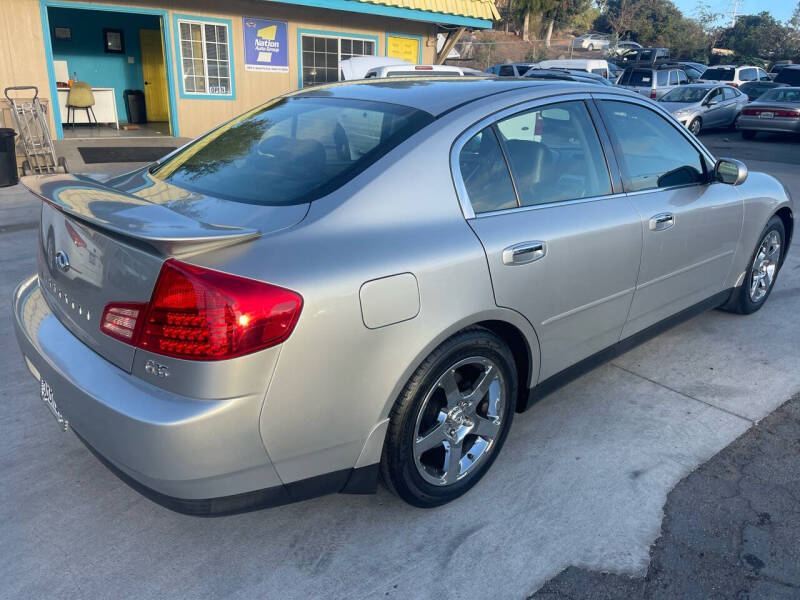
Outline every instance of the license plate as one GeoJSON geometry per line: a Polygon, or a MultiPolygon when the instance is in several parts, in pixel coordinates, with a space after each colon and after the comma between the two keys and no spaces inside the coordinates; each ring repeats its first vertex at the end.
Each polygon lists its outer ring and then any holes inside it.
{"type": "Polygon", "coordinates": [[[67,431],[69,427],[69,421],[63,417],[57,406],[55,399],[54,392],[50,385],[42,378],[40,381],[40,396],[42,400],[46,404],[63,431],[67,431]]]}
{"type": "Polygon", "coordinates": [[[761,118],[771,119],[774,118],[774,112],[761,112],[759,115],[760,119],[761,118]]]}

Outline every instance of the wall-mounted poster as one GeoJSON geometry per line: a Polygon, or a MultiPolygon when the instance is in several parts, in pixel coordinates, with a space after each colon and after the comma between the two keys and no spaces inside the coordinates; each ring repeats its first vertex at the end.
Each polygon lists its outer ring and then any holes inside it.
{"type": "Polygon", "coordinates": [[[243,19],[245,67],[245,71],[276,72],[288,72],[288,27],[286,22],[244,17],[243,19]]]}
{"type": "Polygon", "coordinates": [[[386,55],[390,57],[398,58],[417,65],[421,60],[421,46],[419,38],[410,37],[398,35],[386,34],[386,55]]]}

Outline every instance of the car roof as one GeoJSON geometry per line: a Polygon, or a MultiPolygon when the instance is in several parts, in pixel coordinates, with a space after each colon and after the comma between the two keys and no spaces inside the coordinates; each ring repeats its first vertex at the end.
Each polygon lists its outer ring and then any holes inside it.
{"type": "MultiPolygon", "coordinates": [[[[546,80],[466,76],[457,78],[420,77],[373,79],[337,83],[309,88],[288,94],[295,97],[330,97],[400,104],[424,111],[436,116],[463,105],[494,95],[522,89],[529,90],[529,98],[533,99],[562,92],[598,91],[596,84],[559,80],[546,80]]],[[[615,92],[612,88],[604,88],[602,93],[615,92]]],[[[631,95],[626,91],[619,89],[620,95],[631,95]]]]}

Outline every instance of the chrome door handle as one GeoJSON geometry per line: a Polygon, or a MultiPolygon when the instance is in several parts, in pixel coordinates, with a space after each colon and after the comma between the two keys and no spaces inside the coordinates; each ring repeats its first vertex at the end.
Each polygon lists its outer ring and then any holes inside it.
{"type": "Polygon", "coordinates": [[[546,253],[546,246],[545,242],[537,241],[531,241],[516,244],[508,247],[503,250],[502,256],[503,264],[508,265],[519,265],[529,263],[544,257],[546,253]]]}
{"type": "Polygon", "coordinates": [[[675,219],[673,213],[660,213],[652,217],[649,222],[649,229],[652,231],[659,231],[667,229],[671,227],[675,224],[675,219]]]}

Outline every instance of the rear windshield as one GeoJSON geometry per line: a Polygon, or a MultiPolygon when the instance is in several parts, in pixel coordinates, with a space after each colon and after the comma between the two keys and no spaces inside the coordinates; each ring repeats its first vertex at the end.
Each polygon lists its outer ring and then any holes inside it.
{"type": "Polygon", "coordinates": [[[734,81],[735,69],[708,68],[703,74],[701,78],[706,80],[721,81],[734,81]]]}
{"type": "Polygon", "coordinates": [[[800,68],[783,68],[778,74],[773,81],[780,83],[785,83],[794,86],[800,86],[800,68]]]}
{"type": "Polygon", "coordinates": [[[698,102],[710,91],[706,88],[678,87],[671,90],[659,99],[662,102],[670,102],[693,103],[698,102]]]}
{"type": "Polygon", "coordinates": [[[309,202],[333,191],[354,177],[410,136],[433,120],[433,115],[408,107],[384,103],[334,98],[293,97],[279,99],[242,115],[205,135],[155,169],[154,176],[177,186],[221,198],[252,204],[285,205],[309,202]]]}
{"type": "Polygon", "coordinates": [[[653,71],[649,70],[632,70],[624,84],[625,85],[647,87],[651,87],[653,82],[653,71]]]}
{"type": "Polygon", "coordinates": [[[786,103],[800,103],[800,89],[792,88],[776,88],[778,89],[773,89],[765,93],[759,97],[759,101],[786,103]]]}

